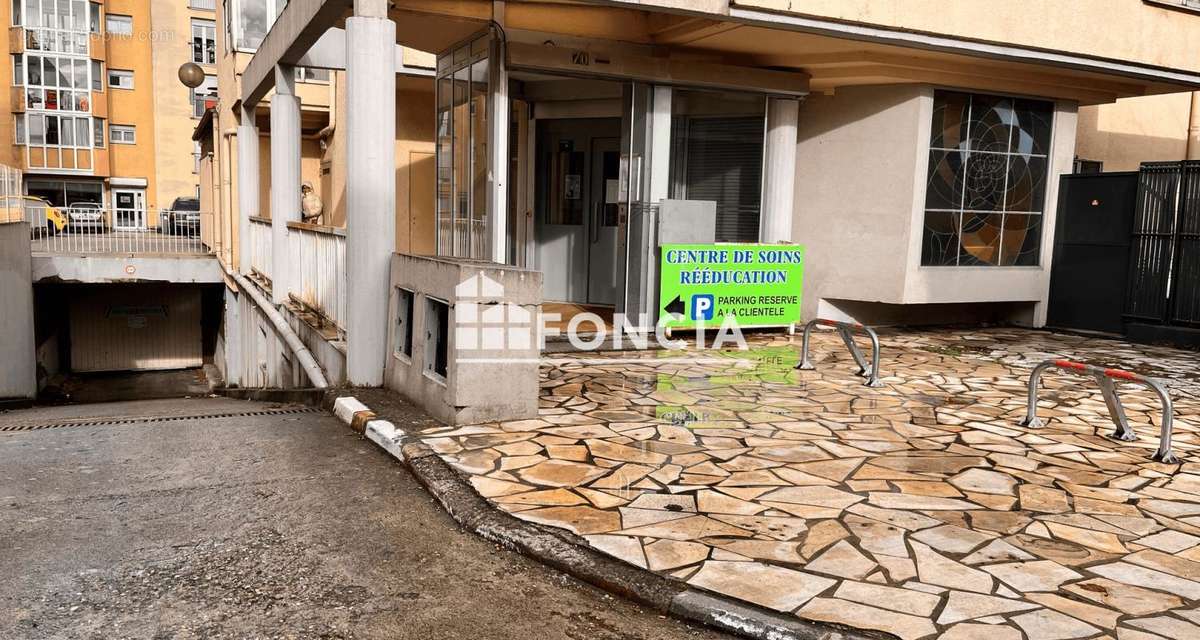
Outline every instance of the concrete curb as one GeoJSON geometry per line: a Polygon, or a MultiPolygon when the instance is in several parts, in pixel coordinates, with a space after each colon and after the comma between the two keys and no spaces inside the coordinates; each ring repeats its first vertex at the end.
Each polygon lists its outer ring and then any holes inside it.
{"type": "Polygon", "coordinates": [[[888,634],[870,634],[829,624],[811,622],[720,595],[696,589],[596,551],[570,532],[521,520],[491,505],[462,476],[417,438],[397,428],[389,421],[377,418],[366,405],[351,396],[338,396],[336,391],[326,392],[322,405],[350,428],[366,437],[407,467],[420,482],[459,525],[494,543],[523,554],[585,582],[682,620],[701,624],[754,640],[875,640],[894,637],[888,634]]]}

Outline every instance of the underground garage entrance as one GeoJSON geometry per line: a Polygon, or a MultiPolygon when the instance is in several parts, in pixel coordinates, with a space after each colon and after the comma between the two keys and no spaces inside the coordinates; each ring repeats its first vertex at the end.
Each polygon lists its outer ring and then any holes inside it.
{"type": "Polygon", "coordinates": [[[34,289],[39,402],[89,402],[207,394],[218,375],[212,365],[222,314],[221,285],[168,284],[160,283],[95,284],[39,283],[34,289]]]}

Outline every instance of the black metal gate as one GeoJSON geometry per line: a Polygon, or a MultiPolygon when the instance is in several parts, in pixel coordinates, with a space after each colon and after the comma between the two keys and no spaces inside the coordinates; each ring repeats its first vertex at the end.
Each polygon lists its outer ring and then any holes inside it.
{"type": "Polygon", "coordinates": [[[1182,327],[1200,327],[1200,161],[1144,163],[1140,171],[1136,206],[1134,210],[1125,319],[1135,322],[1182,327]]]}
{"type": "Polygon", "coordinates": [[[1053,327],[1118,334],[1123,333],[1132,226],[1139,181],[1139,172],[1068,174],[1062,178],[1056,224],[1047,323],[1053,327]]]}

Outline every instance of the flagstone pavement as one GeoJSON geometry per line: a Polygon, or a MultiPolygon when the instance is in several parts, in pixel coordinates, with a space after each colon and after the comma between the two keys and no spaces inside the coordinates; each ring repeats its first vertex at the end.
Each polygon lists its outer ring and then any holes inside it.
{"type": "Polygon", "coordinates": [[[793,371],[800,336],[755,336],[748,352],[659,352],[587,354],[550,361],[543,366],[538,419],[428,430],[424,441],[467,477],[482,496],[519,518],[569,530],[602,552],[697,587],[805,618],[920,639],[1052,640],[1078,638],[1144,640],[1200,638],[1200,380],[1200,357],[1192,352],[1018,329],[883,332],[883,388],[866,388],[836,334],[817,330],[812,344],[816,371],[793,371]],[[1176,404],[1175,445],[1179,466],[1153,462],[1160,417],[1153,393],[1133,385],[1118,386],[1139,440],[1123,444],[1104,437],[1113,427],[1093,381],[1059,372],[1047,373],[1039,413],[1048,423],[1043,428],[1021,428],[1029,370],[1047,357],[1068,357],[1094,364],[1125,367],[1168,380],[1176,404]]]}

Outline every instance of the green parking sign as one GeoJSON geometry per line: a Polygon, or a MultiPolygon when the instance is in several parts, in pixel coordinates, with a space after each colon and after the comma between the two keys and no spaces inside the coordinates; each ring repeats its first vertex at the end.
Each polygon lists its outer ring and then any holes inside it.
{"type": "Polygon", "coordinates": [[[804,261],[804,247],[793,245],[736,244],[674,244],[661,247],[659,313],[665,325],[672,328],[703,326],[718,327],[731,315],[740,327],[788,325],[799,322],[804,261]]]}

